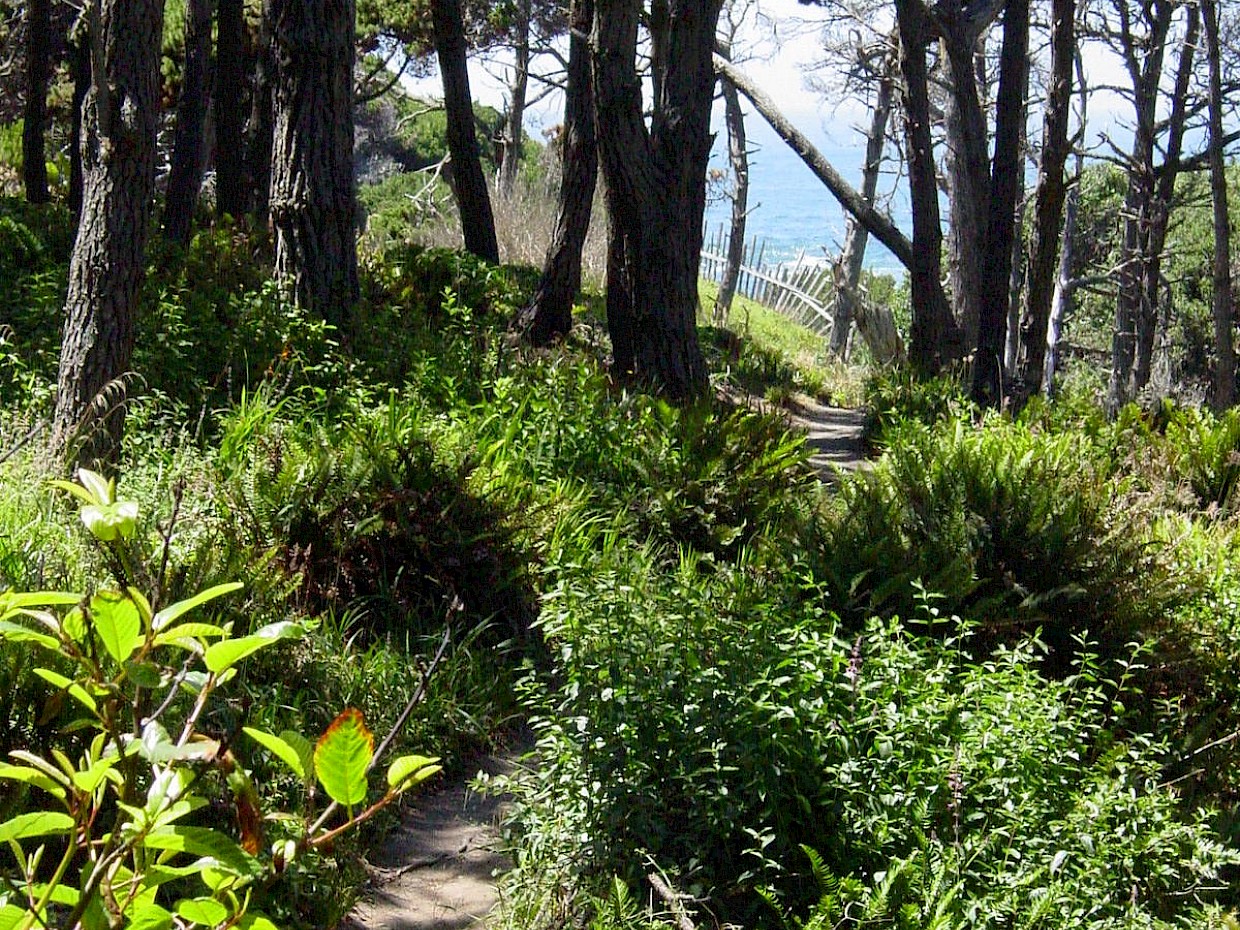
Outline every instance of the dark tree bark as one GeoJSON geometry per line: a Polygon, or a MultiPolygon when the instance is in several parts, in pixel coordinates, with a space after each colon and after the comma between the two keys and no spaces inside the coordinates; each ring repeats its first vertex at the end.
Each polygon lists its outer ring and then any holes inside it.
{"type": "Polygon", "coordinates": [[[244,0],[217,0],[217,42],[214,98],[216,130],[216,215],[239,218],[246,212],[245,173],[243,135],[244,115],[241,102],[245,99],[245,41],[244,0]]]}
{"type": "Polygon", "coordinates": [[[1163,288],[1162,264],[1183,145],[1189,106],[1188,99],[1193,73],[1194,58],[1199,39],[1200,23],[1198,6],[1189,6],[1187,10],[1187,25],[1178,63],[1170,111],[1166,123],[1165,155],[1157,177],[1154,200],[1149,211],[1150,223],[1146,236],[1141,283],[1143,293],[1137,317],[1136,359],[1131,381],[1132,397],[1149,383],[1158,330],[1163,288]]]}
{"type": "Polygon", "coordinates": [[[84,16],[71,30],[69,48],[69,64],[73,87],[70,132],[70,182],[68,203],[76,230],[81,216],[83,199],[84,173],[82,143],[82,132],[85,102],[91,86],[91,59],[88,30],[84,16]]]}
{"type": "Polygon", "coordinates": [[[990,189],[987,122],[976,67],[980,36],[999,10],[1002,1],[990,0],[976,7],[957,0],[935,6],[930,16],[942,40],[949,66],[950,76],[945,125],[948,139],[946,161],[950,216],[948,248],[952,303],[967,346],[978,345],[985,259],[990,253],[990,245],[985,238],[988,224],[990,189]]]}
{"type": "Polygon", "coordinates": [[[711,140],[709,123],[714,79],[711,59],[721,0],[670,0],[666,5],[666,27],[658,29],[651,42],[657,50],[658,89],[649,130],[644,122],[641,88],[636,72],[637,38],[640,3],[630,0],[598,0],[592,37],[598,147],[611,221],[608,268],[608,317],[616,369],[676,399],[701,395],[709,384],[696,332],[697,290],[705,199],[705,181],[711,140]],[[613,299],[612,291],[622,292],[622,299],[613,299]]]}
{"type": "MultiPolygon", "coordinates": [[[[726,259],[712,315],[717,325],[725,325],[728,319],[738,283],[744,256],[748,207],[749,169],[745,119],[736,85],[724,75],[720,75],[720,87],[724,103],[729,163],[735,182],[732,194],[731,215],[726,259]]],[[[730,47],[719,42],[717,49],[721,57],[730,62],[730,47]]]]}
{"type": "Polygon", "coordinates": [[[430,0],[436,49],[442,77],[447,124],[447,139],[454,179],[453,190],[457,200],[466,250],[488,262],[499,263],[499,253],[492,207],[482,166],[476,133],[466,57],[467,46],[459,0],[430,0]]]}
{"type": "Polygon", "coordinates": [[[1065,167],[1070,150],[1069,121],[1075,41],[1075,0],[1052,0],[1051,69],[1049,91],[1044,116],[1039,173],[1035,195],[1034,216],[1025,305],[1021,315],[1016,374],[1018,392],[1027,398],[1041,390],[1045,361],[1048,324],[1053,297],[1066,191],[1065,167]]]}
{"type": "Polygon", "coordinates": [[[248,205],[260,227],[266,226],[268,221],[272,166],[273,124],[273,87],[275,75],[275,66],[273,42],[273,0],[264,0],[262,10],[251,97],[251,108],[244,132],[245,156],[244,171],[245,187],[248,191],[248,205]]]}
{"type": "MultiPolygon", "coordinates": [[[[847,222],[844,249],[840,260],[841,270],[837,283],[835,299],[836,311],[831,333],[830,348],[833,354],[842,359],[846,358],[850,330],[856,313],[857,298],[868,240],[868,229],[854,216],[850,215],[847,222]]],[[[876,196],[895,88],[895,73],[897,64],[893,54],[883,55],[875,101],[871,111],[871,122],[866,141],[866,155],[863,171],[861,195],[865,202],[872,205],[876,196]]],[[[896,37],[892,35],[892,48],[894,50],[896,37]]]]}
{"type": "Polygon", "coordinates": [[[546,345],[567,335],[572,325],[572,307],[580,289],[582,252],[589,227],[598,172],[594,120],[594,105],[587,36],[593,19],[593,0],[574,0],[571,10],[571,29],[562,149],[562,172],[557,222],[540,281],[529,306],[524,310],[517,325],[534,345],[546,345]]]}
{"type": "Polygon", "coordinates": [[[1016,212],[1021,186],[1022,163],[1021,146],[1024,125],[1029,31],[1029,0],[1008,0],[1004,20],[996,120],[993,167],[989,180],[986,259],[982,264],[980,309],[977,350],[974,361],[972,396],[982,406],[997,407],[1004,397],[1003,355],[1011,295],[1011,278],[1016,228],[1016,212]]]}
{"type": "Polygon", "coordinates": [[[159,66],[163,0],[105,0],[88,8],[94,80],[84,108],[84,197],[81,223],[71,259],[52,438],[53,448],[85,466],[115,461],[122,435],[124,408],[106,388],[127,371],[132,356],[134,311],[144,270],[144,254],[154,186],[156,136],[159,118],[159,66]]]}
{"type": "Polygon", "coordinates": [[[1232,295],[1230,240],[1231,236],[1224,154],[1223,102],[1218,12],[1216,0],[1203,0],[1202,5],[1209,72],[1209,154],[1215,248],[1213,260],[1213,283],[1212,306],[1216,359],[1212,403],[1218,411],[1229,407],[1235,402],[1235,371],[1236,363],[1233,342],[1234,313],[1232,295]]]}
{"type": "Polygon", "coordinates": [[[1120,48],[1131,83],[1135,122],[1133,143],[1126,168],[1128,185],[1125,197],[1118,289],[1112,343],[1112,364],[1107,399],[1107,411],[1113,415],[1134,396],[1139,387],[1135,374],[1139,328],[1152,329],[1152,324],[1140,322],[1156,320],[1156,303],[1149,303],[1148,277],[1150,232],[1156,222],[1156,169],[1155,161],[1159,88],[1169,32],[1175,10],[1170,1],[1152,5],[1143,11],[1148,18],[1148,33],[1142,37],[1135,33],[1131,16],[1142,15],[1142,11],[1130,10],[1125,0],[1112,0],[1120,22],[1120,48]]]}
{"type": "Polygon", "coordinates": [[[964,343],[941,285],[942,234],[938,206],[938,187],[932,144],[926,44],[930,38],[926,12],[920,0],[896,0],[897,23],[901,41],[901,67],[904,83],[907,152],[913,225],[912,255],[909,263],[912,306],[909,358],[915,371],[924,376],[937,374],[945,363],[961,357],[964,343]]]}
{"type": "Polygon", "coordinates": [[[23,150],[23,176],[26,198],[30,203],[46,203],[50,198],[46,165],[45,135],[47,122],[47,97],[51,71],[51,0],[28,0],[26,20],[26,97],[23,118],[22,146],[23,150]]]}
{"type": "Polygon", "coordinates": [[[176,129],[163,218],[164,234],[168,240],[183,246],[188,245],[204,167],[203,141],[207,107],[208,67],[210,55],[211,20],[211,0],[187,0],[185,18],[185,61],[181,94],[177,108],[176,129]]]}
{"type": "Polygon", "coordinates": [[[531,51],[530,41],[531,19],[531,0],[518,0],[516,7],[516,29],[513,46],[514,54],[513,80],[509,86],[509,104],[506,116],[498,183],[500,192],[505,196],[510,196],[513,192],[521,161],[524,117],[528,88],[531,51]]]}
{"type": "Polygon", "coordinates": [[[359,290],[355,225],[357,218],[353,161],[353,83],[355,8],[353,0],[325,0],[316,4],[297,0],[274,0],[272,21],[276,65],[272,175],[270,211],[275,234],[276,270],[298,305],[320,314],[330,323],[346,331],[359,290]]]}

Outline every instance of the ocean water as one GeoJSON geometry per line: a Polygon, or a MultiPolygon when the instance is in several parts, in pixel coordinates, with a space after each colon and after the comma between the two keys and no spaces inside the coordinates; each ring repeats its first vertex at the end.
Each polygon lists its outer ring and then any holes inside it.
{"type": "MultiPolygon", "coordinates": [[[[839,203],[801,160],[756,114],[748,116],[746,126],[750,139],[750,189],[746,239],[759,241],[764,265],[807,259],[836,258],[843,249],[846,216],[839,203]]],[[[832,134],[834,138],[856,136],[856,145],[841,144],[826,138],[824,132],[810,133],[815,145],[848,183],[859,187],[865,150],[860,136],[846,130],[832,134]]],[[[906,193],[889,173],[880,180],[880,196],[891,195],[887,209],[904,233],[911,236],[911,217],[906,193]]],[[[866,249],[866,268],[901,277],[904,267],[872,236],[866,249]]],[[[708,204],[705,224],[709,242],[721,226],[726,230],[730,222],[731,201],[724,197],[708,204]]],[[[727,170],[726,140],[720,130],[711,159],[711,168],[727,170]]]]}

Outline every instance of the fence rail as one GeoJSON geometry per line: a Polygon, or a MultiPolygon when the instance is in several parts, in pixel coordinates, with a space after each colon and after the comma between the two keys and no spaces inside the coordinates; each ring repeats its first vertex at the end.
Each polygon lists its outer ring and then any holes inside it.
{"type": "MultiPolygon", "coordinates": [[[[825,262],[808,259],[803,255],[795,261],[765,264],[763,258],[766,247],[765,240],[753,239],[746,243],[737,284],[737,293],[791,318],[824,336],[829,333],[833,324],[833,283],[831,266],[825,262]]],[[[727,261],[728,233],[721,225],[705,242],[701,258],[701,276],[716,283],[722,280],[727,261]]]]}

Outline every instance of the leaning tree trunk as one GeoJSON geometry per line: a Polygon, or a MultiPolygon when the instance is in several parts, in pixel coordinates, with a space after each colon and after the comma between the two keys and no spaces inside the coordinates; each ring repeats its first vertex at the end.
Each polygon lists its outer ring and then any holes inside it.
{"type": "Polygon", "coordinates": [[[705,200],[705,180],[711,140],[709,126],[714,78],[712,52],[721,0],[671,0],[665,5],[666,25],[651,42],[659,50],[658,89],[649,130],[644,120],[641,84],[636,75],[637,36],[640,4],[631,0],[598,0],[592,39],[599,155],[611,219],[608,270],[608,325],[613,337],[614,362],[618,370],[676,399],[701,395],[707,387],[707,372],[696,334],[697,291],[705,200]],[[623,290],[625,299],[612,302],[610,290],[623,290]]]}
{"type": "Polygon", "coordinates": [[[216,130],[216,211],[219,216],[241,217],[246,212],[242,101],[245,95],[244,0],[218,0],[217,17],[217,45],[214,98],[216,130]]]}
{"type": "Polygon", "coordinates": [[[901,47],[901,70],[904,78],[905,112],[913,233],[910,275],[912,306],[909,359],[915,371],[924,376],[937,374],[944,363],[962,357],[963,341],[942,288],[941,279],[942,234],[938,208],[938,188],[932,141],[926,44],[929,39],[929,26],[921,0],[895,0],[901,47]]]}
{"type": "Polygon", "coordinates": [[[1209,68],[1209,154],[1215,247],[1213,262],[1213,285],[1212,304],[1216,357],[1216,363],[1212,401],[1214,408],[1221,410],[1231,406],[1235,399],[1235,354],[1233,344],[1233,327],[1232,284],[1230,270],[1230,246],[1231,230],[1228,208],[1228,196],[1224,157],[1223,124],[1223,98],[1221,80],[1218,10],[1215,0],[1203,0],[1202,6],[1209,68]]]}
{"type": "Polygon", "coordinates": [[[571,9],[570,43],[562,149],[562,172],[557,221],[541,278],[528,307],[522,313],[517,326],[534,345],[546,345],[567,335],[572,325],[572,307],[580,289],[583,247],[588,233],[598,172],[594,120],[594,106],[587,36],[593,19],[593,0],[574,0],[571,9]]]}
{"type": "Polygon", "coordinates": [[[499,263],[499,253],[492,207],[481,162],[475,127],[466,56],[466,40],[459,0],[431,0],[434,39],[442,75],[447,125],[447,139],[455,181],[453,189],[457,199],[466,251],[490,262],[499,263]]]}
{"type": "Polygon", "coordinates": [[[46,163],[45,134],[47,122],[47,97],[51,71],[51,0],[28,0],[26,23],[26,97],[23,119],[23,176],[26,198],[30,203],[46,203],[50,198],[46,163]]]}
{"type": "Polygon", "coordinates": [[[1066,191],[1065,168],[1070,149],[1069,123],[1075,38],[1075,0],[1053,0],[1050,86],[1044,116],[1039,173],[1035,194],[1034,219],[1025,306],[1021,315],[1016,372],[1017,389],[1025,398],[1037,394],[1042,385],[1047,341],[1046,336],[1056,276],[1056,264],[1066,191]]]}
{"type": "Polygon", "coordinates": [[[276,271],[300,306],[315,312],[342,330],[346,328],[359,292],[356,234],[356,209],[353,162],[353,83],[355,8],[353,0],[325,0],[316,4],[294,0],[279,0],[273,3],[273,37],[276,54],[273,155],[270,212],[276,236],[276,271]]]}
{"type": "MultiPolygon", "coordinates": [[[[720,86],[724,102],[727,134],[729,163],[735,182],[732,198],[731,218],[726,259],[712,315],[716,325],[726,325],[734,298],[744,257],[749,184],[749,169],[745,119],[736,85],[725,75],[720,75],[720,86]]],[[[730,47],[719,42],[716,49],[725,60],[730,60],[730,47]]]]}
{"type": "Polygon", "coordinates": [[[1023,131],[1027,85],[1027,55],[1029,35],[1029,0],[1008,0],[1004,17],[999,86],[997,101],[993,169],[989,181],[988,212],[986,228],[987,259],[982,265],[977,351],[974,357],[972,398],[983,407],[998,407],[1004,398],[1003,355],[1011,295],[1011,274],[1016,233],[1016,211],[1022,179],[1021,139],[1023,131]]]}
{"type": "Polygon", "coordinates": [[[182,246],[188,245],[203,172],[203,148],[205,121],[207,109],[207,76],[210,51],[211,23],[211,0],[187,0],[185,31],[185,63],[181,93],[177,109],[175,138],[165,200],[163,223],[166,239],[182,246]]]}
{"type": "Polygon", "coordinates": [[[100,0],[88,7],[94,80],[84,108],[84,195],[81,223],[71,259],[52,438],[53,448],[86,466],[114,462],[120,450],[124,411],[122,391],[109,389],[129,368],[133,347],[135,307],[144,270],[144,254],[154,186],[156,137],[159,119],[159,72],[163,0],[100,0]]]}
{"type": "MultiPolygon", "coordinates": [[[[850,215],[847,222],[844,250],[841,258],[842,274],[838,276],[835,298],[836,311],[831,331],[830,350],[837,358],[846,359],[849,335],[856,313],[856,308],[868,239],[868,230],[855,216],[850,215]]],[[[866,142],[866,153],[863,173],[861,195],[868,204],[873,204],[876,196],[894,94],[896,61],[892,56],[884,56],[877,94],[871,113],[871,122],[866,142]]]]}

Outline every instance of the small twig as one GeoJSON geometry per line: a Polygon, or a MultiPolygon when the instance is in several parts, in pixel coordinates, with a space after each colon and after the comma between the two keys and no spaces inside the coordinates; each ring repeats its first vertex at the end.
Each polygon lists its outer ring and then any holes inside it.
{"type": "Polygon", "coordinates": [[[43,419],[35,422],[23,437],[12,447],[0,456],[0,464],[5,463],[30,442],[48,424],[43,419]]]}
{"type": "Polygon", "coordinates": [[[684,905],[686,899],[693,900],[691,896],[685,895],[674,891],[659,872],[652,872],[646,876],[648,881],[658,896],[662,900],[670,907],[679,930],[697,930],[684,905]]]}

